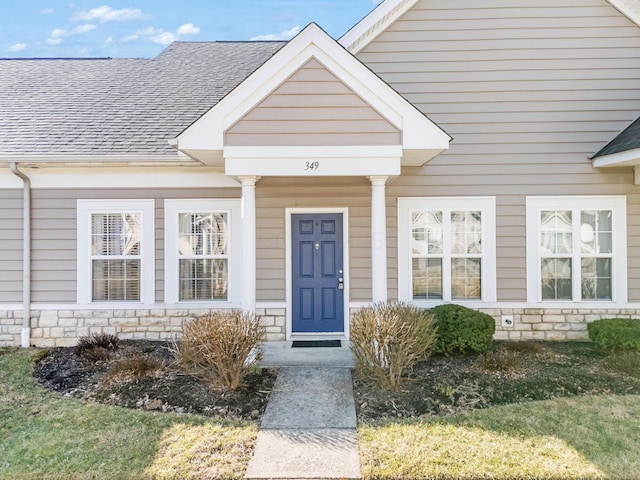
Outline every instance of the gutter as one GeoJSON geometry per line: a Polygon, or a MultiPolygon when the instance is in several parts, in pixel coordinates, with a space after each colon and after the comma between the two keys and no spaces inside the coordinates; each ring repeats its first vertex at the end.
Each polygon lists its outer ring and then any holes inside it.
{"type": "Polygon", "coordinates": [[[11,162],[10,165],[11,172],[22,180],[23,184],[23,324],[21,334],[21,345],[24,349],[30,347],[31,327],[31,184],[30,180],[24,173],[19,170],[16,162],[11,162]]]}

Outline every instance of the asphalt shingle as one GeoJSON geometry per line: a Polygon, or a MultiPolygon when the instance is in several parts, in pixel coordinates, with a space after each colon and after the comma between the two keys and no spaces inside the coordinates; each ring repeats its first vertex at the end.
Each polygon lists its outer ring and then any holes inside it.
{"type": "Polygon", "coordinates": [[[177,155],[167,141],[174,138],[204,114],[280,49],[285,42],[175,42],[154,59],[4,59],[0,61],[0,155],[177,155]]]}
{"type": "Polygon", "coordinates": [[[640,148],[640,118],[638,118],[629,126],[597,153],[592,157],[595,158],[640,148]]]}

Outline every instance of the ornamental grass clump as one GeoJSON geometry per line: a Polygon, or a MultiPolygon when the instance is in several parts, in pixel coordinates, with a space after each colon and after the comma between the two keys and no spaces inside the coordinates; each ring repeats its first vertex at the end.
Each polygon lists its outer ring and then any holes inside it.
{"type": "Polygon", "coordinates": [[[436,338],[436,332],[432,317],[415,307],[405,303],[378,303],[370,307],[365,307],[356,312],[352,318],[350,334],[350,345],[356,359],[356,373],[361,377],[371,379],[382,388],[394,390],[399,388],[408,370],[417,363],[428,358],[436,338]]]}
{"type": "Polygon", "coordinates": [[[80,337],[74,349],[75,354],[93,362],[108,360],[111,357],[111,353],[119,349],[119,339],[116,335],[101,333],[99,334],[92,334],[80,337]]]}
{"type": "Polygon", "coordinates": [[[265,337],[265,327],[258,316],[253,313],[235,310],[215,311],[195,318],[185,323],[182,340],[173,344],[174,355],[181,366],[189,373],[200,378],[211,385],[225,387],[234,391],[241,387],[242,381],[260,357],[258,350],[265,337]]]}

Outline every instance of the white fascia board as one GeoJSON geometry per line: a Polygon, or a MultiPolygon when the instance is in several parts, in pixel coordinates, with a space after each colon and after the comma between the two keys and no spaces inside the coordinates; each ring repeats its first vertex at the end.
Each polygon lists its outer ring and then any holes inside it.
{"type": "Polygon", "coordinates": [[[593,168],[635,166],[640,165],[640,149],[634,149],[613,154],[603,156],[593,159],[593,168]]]}
{"type": "Polygon", "coordinates": [[[630,20],[634,23],[640,26],[640,5],[637,1],[623,0],[607,0],[611,5],[623,14],[630,20]]]}
{"type": "Polygon", "coordinates": [[[358,53],[387,28],[418,2],[418,0],[385,0],[377,7],[339,39],[340,44],[342,45],[354,55],[358,53]]]}
{"type": "Polygon", "coordinates": [[[243,82],[178,137],[178,148],[183,151],[210,150],[222,150],[224,146],[224,132],[233,125],[311,59],[315,58],[349,87],[366,102],[399,129],[403,132],[403,147],[409,149],[448,149],[449,135],[432,122],[411,104],[315,24],[311,24],[243,82]]]}
{"type": "Polygon", "coordinates": [[[226,174],[236,176],[315,176],[371,176],[375,175],[398,176],[401,172],[401,147],[274,147],[267,148],[253,147],[228,147],[229,153],[226,157],[226,174]]]}
{"type": "Polygon", "coordinates": [[[21,164],[29,164],[46,166],[50,167],[55,166],[91,166],[120,165],[193,165],[195,161],[177,151],[175,155],[69,155],[12,155],[0,156],[0,164],[4,163],[8,164],[13,162],[21,164]]]}
{"type": "MultiPolygon", "coordinates": [[[[101,188],[122,189],[161,188],[165,189],[176,188],[236,188],[240,186],[237,181],[225,175],[221,168],[199,167],[190,166],[185,168],[173,167],[160,168],[138,167],[68,168],[26,168],[22,169],[31,181],[32,188],[63,189],[84,188],[97,189],[101,188]]],[[[0,168],[0,189],[13,189],[22,187],[21,181],[7,169],[0,168]]]]}

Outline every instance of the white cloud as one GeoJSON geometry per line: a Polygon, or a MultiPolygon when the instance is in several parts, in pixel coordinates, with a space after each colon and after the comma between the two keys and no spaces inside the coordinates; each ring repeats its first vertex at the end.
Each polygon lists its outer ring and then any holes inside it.
{"type": "Polygon", "coordinates": [[[163,32],[163,30],[154,28],[155,27],[147,27],[147,28],[139,30],[135,33],[138,35],[147,36],[155,35],[159,34],[163,32]]]}
{"type": "Polygon", "coordinates": [[[291,39],[301,31],[301,26],[296,26],[291,29],[276,34],[272,34],[260,35],[253,37],[249,40],[254,41],[266,41],[287,40],[291,39]]]}
{"type": "Polygon", "coordinates": [[[63,29],[54,29],[51,33],[50,37],[53,38],[58,38],[62,37],[67,36],[69,35],[67,31],[63,29]]]}
{"type": "Polygon", "coordinates": [[[113,21],[125,21],[143,18],[143,14],[140,9],[126,8],[118,10],[114,10],[111,6],[104,5],[87,11],[79,11],[74,14],[71,19],[72,21],[89,20],[97,20],[102,23],[113,21]]]}
{"type": "Polygon", "coordinates": [[[19,52],[25,49],[26,49],[27,45],[24,43],[17,43],[7,48],[7,51],[12,52],[19,52]]]}
{"type": "Polygon", "coordinates": [[[195,26],[191,23],[187,23],[178,28],[177,33],[179,35],[189,35],[196,34],[200,33],[200,28],[195,26]]]}
{"type": "Polygon", "coordinates": [[[163,45],[168,45],[172,43],[177,39],[176,35],[170,32],[164,32],[159,34],[158,34],[151,37],[151,41],[158,44],[163,45]]]}
{"type": "Polygon", "coordinates": [[[126,42],[131,42],[137,40],[139,37],[139,35],[135,35],[129,35],[121,38],[121,41],[126,42]]]}
{"type": "Polygon", "coordinates": [[[54,9],[52,8],[45,8],[40,11],[41,14],[50,14],[54,13],[54,9]]]}
{"type": "Polygon", "coordinates": [[[58,45],[62,43],[63,41],[62,39],[58,38],[48,38],[45,42],[46,44],[53,45],[58,45]]]}
{"type": "Polygon", "coordinates": [[[90,24],[84,24],[73,29],[71,33],[71,35],[86,33],[96,29],[96,25],[90,24]]]}
{"type": "Polygon", "coordinates": [[[108,45],[112,43],[113,42],[113,38],[112,37],[108,37],[104,42],[105,45],[108,45]]]}

